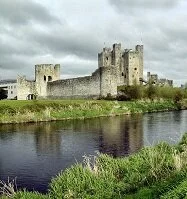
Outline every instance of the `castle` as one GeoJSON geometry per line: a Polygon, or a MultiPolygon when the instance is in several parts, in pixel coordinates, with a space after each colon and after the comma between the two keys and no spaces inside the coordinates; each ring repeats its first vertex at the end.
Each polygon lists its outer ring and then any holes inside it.
{"type": "Polygon", "coordinates": [[[122,49],[121,44],[113,44],[113,48],[103,48],[102,52],[98,54],[98,69],[89,76],[68,79],[60,80],[60,64],[55,65],[49,64],[35,65],[35,81],[28,81],[25,76],[19,76],[17,79],[17,99],[22,100],[40,98],[94,98],[105,97],[109,94],[113,96],[117,96],[117,87],[121,85],[125,85],[142,84],[141,80],[143,79],[143,45],[136,45],[135,50],[129,49],[122,49]]]}
{"type": "Polygon", "coordinates": [[[157,74],[152,74],[149,72],[147,72],[147,82],[151,81],[153,84],[161,86],[168,86],[173,87],[173,80],[171,80],[164,78],[159,78],[157,74]]]}

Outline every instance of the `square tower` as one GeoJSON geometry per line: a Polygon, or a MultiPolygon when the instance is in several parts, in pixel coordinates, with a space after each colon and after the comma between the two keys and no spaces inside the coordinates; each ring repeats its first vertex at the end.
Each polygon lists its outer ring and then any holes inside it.
{"type": "Polygon", "coordinates": [[[35,78],[37,94],[42,97],[46,97],[47,95],[47,83],[53,81],[59,80],[60,78],[60,64],[52,65],[54,64],[43,64],[39,65],[35,65],[35,78]]]}

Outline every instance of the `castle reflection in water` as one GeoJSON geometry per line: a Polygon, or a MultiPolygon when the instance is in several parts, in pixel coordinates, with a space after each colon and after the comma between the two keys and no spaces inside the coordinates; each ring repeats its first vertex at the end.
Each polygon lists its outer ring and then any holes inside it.
{"type": "Polygon", "coordinates": [[[90,152],[92,155],[94,151],[99,151],[100,153],[104,153],[109,154],[115,157],[122,156],[133,153],[140,149],[143,145],[143,124],[142,115],[138,115],[134,116],[129,116],[107,117],[91,119],[81,120],[73,120],[63,121],[32,124],[23,125],[4,125],[0,127],[0,132],[9,132],[6,136],[13,136],[13,132],[20,133],[22,138],[26,137],[32,140],[33,138],[33,143],[35,146],[36,153],[39,155],[43,154],[60,155],[70,155],[70,157],[72,152],[75,158],[76,156],[87,154],[88,156],[90,152]]]}

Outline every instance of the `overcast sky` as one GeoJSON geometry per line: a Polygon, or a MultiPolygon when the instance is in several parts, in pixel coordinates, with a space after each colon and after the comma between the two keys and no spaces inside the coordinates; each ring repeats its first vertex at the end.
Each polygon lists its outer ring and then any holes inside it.
{"type": "Polygon", "coordinates": [[[169,79],[173,79],[175,84],[178,85],[187,81],[187,0],[52,0],[0,0],[0,79],[15,78],[19,75],[25,75],[30,79],[34,78],[34,65],[44,63],[61,64],[61,77],[64,78],[88,75],[92,73],[97,67],[97,54],[102,51],[103,46],[111,47],[113,43],[121,43],[123,48],[133,48],[137,44],[144,44],[144,75],[148,71],[158,74],[161,78],[165,77],[169,79]]]}

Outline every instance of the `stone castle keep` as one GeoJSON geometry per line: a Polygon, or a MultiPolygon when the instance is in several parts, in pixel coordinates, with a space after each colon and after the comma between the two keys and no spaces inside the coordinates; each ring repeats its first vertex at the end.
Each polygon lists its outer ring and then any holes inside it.
{"type": "Polygon", "coordinates": [[[55,65],[49,64],[35,65],[35,81],[28,81],[25,76],[21,77],[19,76],[17,80],[17,99],[19,100],[34,99],[35,97],[40,98],[91,98],[106,97],[109,93],[113,96],[117,96],[117,87],[121,85],[131,85],[135,83],[140,84],[143,77],[143,45],[136,45],[135,50],[129,49],[122,49],[120,44],[113,44],[113,48],[104,48],[102,52],[98,54],[98,69],[89,76],[68,79],[60,80],[60,64],[55,65]]]}

